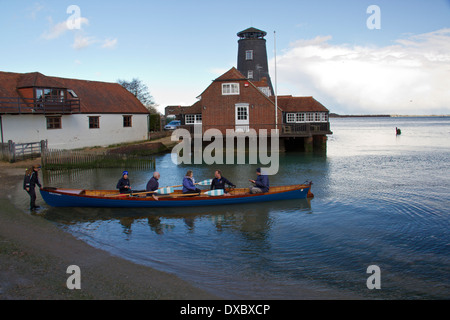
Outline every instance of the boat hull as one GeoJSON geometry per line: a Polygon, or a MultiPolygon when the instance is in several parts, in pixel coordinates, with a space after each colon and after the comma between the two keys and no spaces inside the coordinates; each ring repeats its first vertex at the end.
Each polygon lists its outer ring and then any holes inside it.
{"type": "Polygon", "coordinates": [[[119,197],[97,196],[90,196],[81,194],[85,190],[70,189],[48,188],[41,189],[41,196],[48,205],[55,207],[88,207],[149,208],[188,207],[224,205],[254,203],[273,201],[297,199],[304,199],[311,195],[310,191],[311,185],[299,185],[285,191],[273,192],[258,194],[245,194],[226,196],[188,196],[166,197],[160,196],[158,202],[151,197],[137,197],[123,196],[119,197]]]}

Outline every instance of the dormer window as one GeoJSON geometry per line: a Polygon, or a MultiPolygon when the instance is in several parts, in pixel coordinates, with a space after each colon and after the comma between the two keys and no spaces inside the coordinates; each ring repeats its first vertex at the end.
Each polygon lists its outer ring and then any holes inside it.
{"type": "Polygon", "coordinates": [[[222,95],[239,95],[239,83],[223,83],[222,86],[222,95]]]}
{"type": "Polygon", "coordinates": [[[60,102],[64,101],[64,90],[60,89],[41,88],[37,88],[36,91],[36,99],[39,101],[60,102]]]}
{"type": "Polygon", "coordinates": [[[66,91],[74,98],[78,98],[77,94],[73,91],[73,90],[69,89],[66,91]]]}

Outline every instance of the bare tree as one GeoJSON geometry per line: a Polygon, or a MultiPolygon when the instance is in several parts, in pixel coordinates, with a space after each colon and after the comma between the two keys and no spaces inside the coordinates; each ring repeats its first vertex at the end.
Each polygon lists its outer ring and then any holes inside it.
{"type": "Polygon", "coordinates": [[[130,81],[122,80],[121,79],[117,80],[117,84],[118,83],[130,92],[152,113],[159,113],[157,110],[157,105],[152,97],[148,88],[139,78],[134,78],[130,81]]]}

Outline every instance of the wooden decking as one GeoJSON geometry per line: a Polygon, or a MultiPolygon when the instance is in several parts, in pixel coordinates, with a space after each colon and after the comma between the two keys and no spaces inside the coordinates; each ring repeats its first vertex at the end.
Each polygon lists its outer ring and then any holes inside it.
{"type": "Polygon", "coordinates": [[[79,113],[81,112],[80,103],[80,99],[37,99],[17,97],[0,97],[0,114],[30,114],[28,113],[37,114],[68,114],[79,113]]]}

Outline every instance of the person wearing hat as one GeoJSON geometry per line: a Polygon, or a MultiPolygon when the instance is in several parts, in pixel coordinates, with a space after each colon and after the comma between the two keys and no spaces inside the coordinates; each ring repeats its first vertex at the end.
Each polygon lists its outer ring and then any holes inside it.
{"type": "Polygon", "coordinates": [[[123,171],[122,176],[122,177],[118,182],[116,188],[120,190],[118,191],[122,194],[130,193],[131,191],[130,181],[128,178],[128,171],[123,171]]]}
{"type": "Polygon", "coordinates": [[[249,181],[256,185],[250,188],[250,192],[251,194],[260,193],[264,193],[269,191],[269,180],[267,175],[263,175],[261,172],[261,168],[256,168],[256,172],[258,176],[256,180],[253,180],[249,179],[249,181]]]}
{"type": "Polygon", "coordinates": [[[36,197],[35,186],[38,185],[40,189],[42,186],[39,181],[38,173],[41,166],[39,165],[35,165],[26,170],[26,172],[24,178],[24,182],[23,186],[24,190],[26,190],[30,197],[30,210],[32,210],[40,208],[40,207],[35,205],[36,197]]]}

